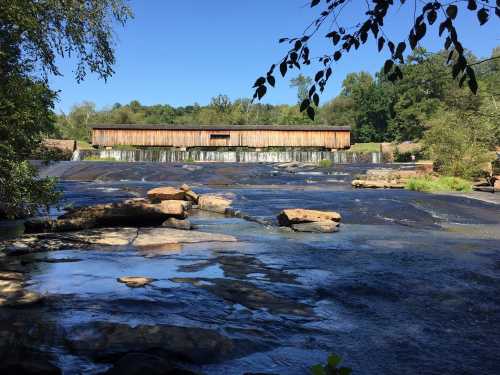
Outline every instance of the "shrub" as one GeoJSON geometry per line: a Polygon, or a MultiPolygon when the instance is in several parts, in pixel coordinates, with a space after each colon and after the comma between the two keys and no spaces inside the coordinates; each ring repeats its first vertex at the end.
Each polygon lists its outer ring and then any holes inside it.
{"type": "Polygon", "coordinates": [[[327,159],[322,159],[318,164],[319,167],[322,168],[328,168],[332,167],[333,163],[331,160],[327,159]]]}
{"type": "Polygon", "coordinates": [[[352,369],[347,367],[341,367],[339,366],[343,359],[339,356],[334,354],[328,356],[326,365],[319,364],[315,365],[310,368],[310,373],[313,375],[349,375],[352,373],[352,369]]]}
{"type": "Polygon", "coordinates": [[[446,113],[431,121],[431,126],[424,136],[423,142],[429,156],[434,162],[437,171],[444,175],[464,178],[467,179],[480,175],[482,168],[490,159],[488,148],[491,136],[491,124],[476,118],[465,115],[461,116],[451,113],[446,113]]]}
{"type": "Polygon", "coordinates": [[[415,191],[426,192],[450,192],[454,191],[459,192],[468,192],[472,191],[471,182],[463,179],[462,178],[445,176],[437,178],[434,178],[430,176],[426,176],[424,177],[414,178],[410,179],[406,185],[406,189],[415,191]]]}

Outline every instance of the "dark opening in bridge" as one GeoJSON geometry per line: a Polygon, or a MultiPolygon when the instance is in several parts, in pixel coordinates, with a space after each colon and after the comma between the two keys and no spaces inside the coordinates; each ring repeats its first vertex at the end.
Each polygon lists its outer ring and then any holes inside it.
{"type": "Polygon", "coordinates": [[[228,134],[210,134],[210,139],[229,139],[230,137],[230,135],[228,134]]]}

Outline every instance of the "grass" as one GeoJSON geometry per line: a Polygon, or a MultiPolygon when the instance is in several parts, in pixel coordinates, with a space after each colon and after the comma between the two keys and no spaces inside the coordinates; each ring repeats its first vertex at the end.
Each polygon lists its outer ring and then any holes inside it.
{"type": "Polygon", "coordinates": [[[327,159],[322,159],[324,160],[319,161],[318,166],[321,168],[328,168],[332,167],[333,163],[331,160],[327,159]]]}
{"type": "Polygon", "coordinates": [[[88,156],[83,159],[85,161],[91,161],[108,162],[119,162],[121,161],[111,157],[104,158],[100,158],[99,156],[88,156]]]}
{"type": "Polygon", "coordinates": [[[83,141],[77,141],[77,145],[78,149],[83,150],[89,150],[93,149],[92,145],[90,143],[83,141]]]}
{"type": "Polygon", "coordinates": [[[426,192],[472,192],[472,186],[471,182],[457,177],[441,176],[443,177],[433,178],[429,176],[425,176],[427,177],[411,178],[406,185],[406,189],[415,191],[426,192]]]}
{"type": "Polygon", "coordinates": [[[361,153],[379,152],[380,150],[380,143],[358,143],[351,145],[351,146],[349,151],[361,153]]]}

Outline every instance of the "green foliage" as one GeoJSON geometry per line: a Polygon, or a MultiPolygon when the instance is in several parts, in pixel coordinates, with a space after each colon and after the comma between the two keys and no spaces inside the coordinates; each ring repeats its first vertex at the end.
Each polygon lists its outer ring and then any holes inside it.
{"type": "MultiPolygon", "coordinates": [[[[106,80],[113,72],[114,55],[112,47],[112,31],[113,19],[123,24],[130,15],[130,11],[122,0],[97,0],[90,2],[70,2],[59,0],[44,1],[32,0],[10,0],[0,5],[0,206],[0,215],[11,218],[33,214],[40,208],[54,202],[58,196],[55,190],[55,181],[48,179],[38,179],[36,170],[26,160],[42,150],[38,147],[43,137],[59,135],[59,129],[54,128],[55,117],[53,113],[54,102],[57,94],[47,86],[49,74],[56,75],[60,74],[56,64],[56,58],[72,55],[76,62],[76,80],[81,81],[90,70],[106,80]]],[[[71,120],[75,123],[85,123],[82,118],[71,120]]],[[[77,133],[78,138],[85,139],[89,135],[77,133]]],[[[73,130],[81,132],[85,128],[79,125],[73,130]]]]}
{"type": "Polygon", "coordinates": [[[491,141],[491,135],[494,124],[471,113],[463,113],[459,114],[451,113],[444,113],[430,122],[430,129],[424,134],[423,143],[425,148],[430,158],[434,161],[437,171],[445,175],[466,178],[468,179],[479,175],[484,164],[492,160],[488,151],[491,141]]]}
{"type": "Polygon", "coordinates": [[[312,83],[312,79],[309,77],[302,74],[300,74],[296,77],[291,79],[290,82],[290,87],[298,89],[297,90],[297,98],[299,104],[309,96],[308,93],[309,87],[312,83]]]}
{"type": "Polygon", "coordinates": [[[409,190],[424,192],[468,192],[472,191],[472,185],[470,181],[461,178],[455,177],[443,176],[438,178],[434,178],[430,176],[424,176],[426,177],[414,178],[410,179],[407,184],[405,188],[409,190]]]}
{"type": "Polygon", "coordinates": [[[333,163],[331,160],[327,159],[322,159],[318,164],[319,167],[322,168],[328,168],[332,167],[333,163]]]}
{"type": "Polygon", "coordinates": [[[35,168],[26,161],[19,161],[7,160],[0,158],[0,198],[0,217],[4,217],[10,219],[30,216],[36,213],[40,209],[44,209],[48,210],[48,206],[57,202],[59,198],[59,193],[55,190],[56,180],[51,178],[41,179],[37,179],[37,172],[35,168]]]}
{"type": "Polygon", "coordinates": [[[350,149],[350,151],[359,153],[363,153],[380,152],[380,143],[372,142],[370,143],[357,143],[352,145],[350,149]]]}
{"type": "Polygon", "coordinates": [[[349,375],[352,373],[352,369],[345,367],[339,367],[340,363],[342,362],[342,358],[340,356],[333,354],[329,355],[327,360],[327,364],[325,365],[318,364],[311,367],[310,370],[311,375],[349,375]]]}

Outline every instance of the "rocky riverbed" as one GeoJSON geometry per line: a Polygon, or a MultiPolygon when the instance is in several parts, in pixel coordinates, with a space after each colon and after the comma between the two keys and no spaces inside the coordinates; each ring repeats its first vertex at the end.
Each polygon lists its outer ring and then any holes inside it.
{"type": "MultiPolygon", "coordinates": [[[[30,235],[40,247],[52,245],[52,251],[24,251],[12,247],[0,253],[0,289],[14,288],[22,304],[0,306],[0,373],[63,373],[240,374],[248,373],[305,374],[310,366],[325,361],[328,353],[338,353],[356,374],[447,373],[494,374],[498,369],[500,317],[500,205],[460,196],[431,195],[400,190],[353,190],[350,185],[354,175],[364,173],[365,166],[350,165],[319,169],[309,166],[291,166],[219,164],[170,164],[78,162],[54,164],[44,169],[42,174],[62,177],[63,204],[51,212],[55,215],[63,213],[64,208],[114,203],[146,196],[146,192],[158,186],[189,184],[198,194],[221,193],[231,197],[233,208],[245,213],[255,221],[198,210],[191,212],[192,231],[167,228],[132,227],[30,235]],[[301,233],[279,229],[276,217],[285,208],[300,208],[341,212],[341,229],[333,233],[301,233]],[[178,233],[191,233],[190,240],[167,240],[141,247],[139,238],[175,239],[178,233]]],[[[3,240],[20,241],[19,228],[0,224],[3,240]]]]}

